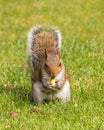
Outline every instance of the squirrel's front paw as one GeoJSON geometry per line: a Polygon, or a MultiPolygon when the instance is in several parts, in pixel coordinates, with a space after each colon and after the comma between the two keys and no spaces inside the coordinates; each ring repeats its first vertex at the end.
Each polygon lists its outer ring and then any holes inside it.
{"type": "Polygon", "coordinates": [[[56,83],[57,88],[59,89],[63,87],[64,83],[64,81],[62,80],[60,81],[59,79],[56,83]]]}
{"type": "Polygon", "coordinates": [[[56,88],[56,84],[49,84],[49,88],[54,89],[56,88]]]}
{"type": "Polygon", "coordinates": [[[59,81],[55,81],[54,83],[50,83],[49,86],[49,88],[53,89],[57,90],[55,89],[60,89],[62,85],[59,81]]]}

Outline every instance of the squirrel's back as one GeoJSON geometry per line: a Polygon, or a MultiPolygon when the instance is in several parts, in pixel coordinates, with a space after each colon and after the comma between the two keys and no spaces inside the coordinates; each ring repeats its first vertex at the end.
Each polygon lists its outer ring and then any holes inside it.
{"type": "Polygon", "coordinates": [[[51,52],[61,47],[61,35],[60,31],[54,28],[50,28],[48,29],[44,27],[38,26],[33,28],[32,28],[29,33],[28,36],[28,50],[30,58],[33,59],[33,57],[38,58],[40,58],[44,56],[45,55],[45,51],[51,52]]]}

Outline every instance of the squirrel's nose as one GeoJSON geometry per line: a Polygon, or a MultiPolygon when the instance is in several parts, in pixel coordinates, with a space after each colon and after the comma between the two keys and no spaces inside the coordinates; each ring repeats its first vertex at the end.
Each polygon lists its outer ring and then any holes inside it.
{"type": "Polygon", "coordinates": [[[56,78],[54,77],[56,76],[52,76],[52,79],[56,78]]]}

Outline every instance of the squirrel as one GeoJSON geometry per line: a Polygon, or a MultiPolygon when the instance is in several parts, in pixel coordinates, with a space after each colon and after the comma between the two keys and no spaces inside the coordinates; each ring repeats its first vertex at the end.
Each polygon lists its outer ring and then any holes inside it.
{"type": "Polygon", "coordinates": [[[70,101],[70,85],[68,77],[68,74],[60,56],[61,40],[61,34],[59,30],[55,28],[50,27],[50,28],[39,26],[35,26],[37,27],[33,27],[28,34],[28,60],[31,65],[32,71],[32,75],[31,77],[32,81],[32,85],[33,99],[35,104],[43,103],[44,101],[48,101],[56,99],[60,99],[63,103],[70,101]]]}

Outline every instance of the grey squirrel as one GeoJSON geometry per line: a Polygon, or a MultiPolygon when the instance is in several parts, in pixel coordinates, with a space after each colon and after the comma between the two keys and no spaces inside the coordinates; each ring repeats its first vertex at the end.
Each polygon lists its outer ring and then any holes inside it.
{"type": "Polygon", "coordinates": [[[59,99],[64,103],[68,102],[70,99],[70,86],[67,72],[63,63],[60,56],[61,40],[61,35],[60,31],[54,28],[48,28],[40,26],[35,26],[37,27],[33,27],[28,34],[28,59],[31,65],[32,71],[32,85],[33,95],[33,99],[36,104],[44,102],[46,100],[53,100],[57,98],[59,99]]]}

